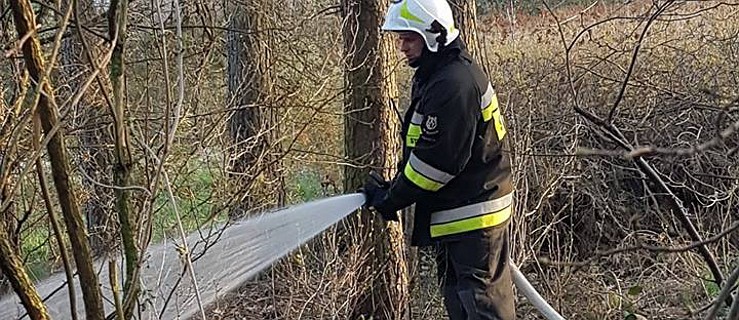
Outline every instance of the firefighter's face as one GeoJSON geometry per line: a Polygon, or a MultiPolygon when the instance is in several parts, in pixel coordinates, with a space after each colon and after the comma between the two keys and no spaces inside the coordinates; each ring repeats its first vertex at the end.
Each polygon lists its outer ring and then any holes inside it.
{"type": "Polygon", "coordinates": [[[424,41],[422,37],[418,34],[414,32],[409,31],[405,32],[398,32],[396,42],[398,49],[402,52],[406,59],[408,64],[411,65],[418,59],[421,57],[423,50],[424,45],[424,41]]]}

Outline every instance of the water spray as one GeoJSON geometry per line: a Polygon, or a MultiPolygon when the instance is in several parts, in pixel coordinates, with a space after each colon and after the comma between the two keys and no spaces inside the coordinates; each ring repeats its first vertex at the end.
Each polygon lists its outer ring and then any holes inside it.
{"type": "MultiPolygon", "coordinates": [[[[300,246],[357,210],[365,201],[364,194],[356,193],[327,198],[293,206],[251,217],[227,227],[221,226],[194,232],[187,237],[187,243],[196,245],[192,246],[193,265],[198,290],[202,299],[201,303],[206,306],[222,295],[233,290],[300,246]]],[[[142,319],[186,319],[198,313],[199,309],[195,287],[184,269],[183,258],[178,252],[179,244],[175,240],[150,247],[141,269],[142,295],[144,303],[142,319]]],[[[35,285],[43,298],[53,319],[71,319],[65,273],[57,273],[35,285]]],[[[511,264],[514,283],[528,300],[549,320],[560,320],[564,319],[539,295],[515,265],[511,264]]],[[[25,315],[25,311],[17,297],[13,296],[0,301],[0,319],[19,319],[25,315]]],[[[103,286],[106,313],[110,314],[114,309],[111,289],[103,286]]],[[[101,280],[109,278],[106,261],[99,261],[95,264],[101,280]]],[[[82,294],[77,294],[77,304],[82,306],[82,294]]],[[[75,289],[80,292],[79,284],[75,282],[75,289]]],[[[77,317],[85,317],[80,312],[77,317]]]]}

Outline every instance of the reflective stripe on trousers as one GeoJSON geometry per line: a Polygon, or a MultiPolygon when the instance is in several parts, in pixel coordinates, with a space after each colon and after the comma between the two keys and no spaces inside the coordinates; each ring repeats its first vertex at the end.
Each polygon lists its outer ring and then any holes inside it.
{"type": "Polygon", "coordinates": [[[431,237],[438,237],[491,227],[504,223],[510,218],[512,212],[513,192],[500,198],[452,209],[431,213],[431,225],[430,227],[431,237]]]}

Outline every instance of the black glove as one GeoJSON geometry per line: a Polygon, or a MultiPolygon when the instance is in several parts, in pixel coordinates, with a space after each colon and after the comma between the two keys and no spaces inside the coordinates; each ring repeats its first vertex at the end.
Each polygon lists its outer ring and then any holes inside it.
{"type": "Polygon", "coordinates": [[[369,210],[373,210],[379,213],[383,219],[390,221],[399,221],[399,219],[396,211],[383,210],[383,202],[386,198],[390,187],[390,183],[381,178],[378,174],[374,172],[370,172],[370,177],[360,191],[366,195],[366,201],[362,208],[369,210]]]}

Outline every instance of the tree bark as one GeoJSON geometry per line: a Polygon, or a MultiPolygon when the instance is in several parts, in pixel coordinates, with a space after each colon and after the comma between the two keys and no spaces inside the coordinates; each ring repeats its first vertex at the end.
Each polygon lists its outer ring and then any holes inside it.
{"type": "MultiPolygon", "coordinates": [[[[11,202],[4,211],[0,212],[0,297],[8,290],[7,283],[15,291],[33,319],[49,319],[48,314],[31,281],[16,250],[18,246],[17,222],[15,214],[15,207],[10,190],[10,176],[6,171],[8,167],[7,162],[12,150],[0,149],[0,208],[7,201],[11,202]]],[[[2,85],[0,83],[0,120],[9,122],[12,113],[6,105],[2,85]]],[[[0,145],[4,145],[6,132],[5,128],[0,127],[0,145]]]]}
{"type": "Polygon", "coordinates": [[[483,70],[489,74],[488,63],[487,57],[485,55],[485,49],[477,31],[477,11],[476,0],[450,0],[450,4],[457,26],[460,31],[460,35],[467,48],[470,53],[480,64],[483,70]]]}
{"type": "Polygon", "coordinates": [[[228,32],[228,88],[233,110],[229,120],[229,133],[233,144],[229,151],[231,155],[230,166],[235,187],[243,192],[237,202],[236,208],[230,212],[233,219],[250,212],[284,203],[284,184],[280,173],[279,148],[274,145],[279,133],[276,126],[278,113],[273,103],[271,68],[270,37],[268,21],[265,16],[269,2],[260,0],[234,6],[234,13],[231,23],[231,30],[247,30],[247,33],[232,31],[228,32]]]}
{"type": "MultiPolygon", "coordinates": [[[[345,151],[347,158],[357,162],[358,166],[345,166],[344,190],[355,190],[363,184],[368,176],[368,169],[375,168],[386,177],[392,176],[397,162],[397,155],[400,149],[398,136],[399,120],[393,109],[398,100],[398,91],[393,71],[395,55],[393,42],[380,34],[379,28],[387,6],[386,2],[373,0],[344,0],[342,4],[345,21],[343,31],[345,42],[345,68],[347,93],[345,103],[345,151]]],[[[370,315],[375,319],[408,319],[409,312],[408,270],[404,255],[405,247],[402,223],[386,223],[368,212],[353,216],[354,236],[355,244],[364,246],[362,252],[374,252],[358,271],[366,277],[359,279],[361,285],[365,282],[367,286],[361,293],[352,319],[370,315]]]]}
{"type": "Polygon", "coordinates": [[[31,319],[51,319],[45,306],[23,266],[23,262],[17,254],[13,246],[9,240],[9,236],[6,230],[7,227],[4,222],[0,220],[0,268],[8,279],[11,285],[21,301],[31,319]]]}
{"type": "Polygon", "coordinates": [[[457,27],[460,31],[460,36],[473,56],[480,53],[480,44],[476,30],[476,17],[477,13],[475,0],[450,0],[450,3],[457,27]]]}
{"type": "MultiPolygon", "coordinates": [[[[4,146],[0,150],[0,209],[7,200],[11,202],[6,210],[0,212],[0,219],[4,223],[3,227],[6,232],[4,238],[10,240],[11,246],[17,247],[17,235],[15,235],[15,226],[16,222],[15,213],[15,207],[12,201],[10,193],[10,176],[6,175],[8,168],[8,162],[11,151],[4,148],[6,139],[6,131],[8,131],[11,113],[5,101],[3,84],[0,81],[0,146],[4,146]]],[[[10,289],[8,281],[4,271],[0,268],[0,297],[10,289]]]]}
{"type": "MultiPolygon", "coordinates": [[[[98,279],[94,269],[89,245],[86,235],[86,230],[77,201],[75,189],[70,179],[70,164],[63,136],[55,127],[60,125],[59,115],[54,95],[54,90],[46,80],[39,82],[45,73],[44,56],[37,33],[33,33],[23,44],[22,51],[27,70],[35,83],[39,83],[36,89],[42,91],[37,108],[43,128],[46,134],[51,136],[47,149],[51,162],[52,173],[60,204],[63,214],[80,279],[87,319],[100,320],[104,318],[104,312],[98,279]]],[[[29,0],[12,0],[10,3],[19,39],[23,39],[29,32],[33,32],[36,25],[34,13],[29,0]]]]}
{"type": "Polygon", "coordinates": [[[139,218],[130,207],[130,191],[123,189],[131,185],[132,162],[128,140],[128,132],[126,122],[126,113],[127,109],[124,85],[125,65],[124,61],[127,32],[128,0],[111,0],[108,12],[108,25],[109,37],[113,39],[117,38],[112,54],[109,66],[113,97],[111,112],[113,120],[114,156],[115,162],[113,173],[114,186],[121,187],[114,190],[115,200],[115,208],[118,214],[121,238],[125,260],[125,280],[123,290],[123,312],[126,320],[132,318],[140,290],[139,285],[139,250],[137,242],[138,232],[137,227],[139,218]]]}
{"type": "MultiPolygon", "coordinates": [[[[54,208],[46,178],[46,174],[43,165],[43,159],[39,157],[35,163],[37,176],[43,200],[53,232],[57,244],[64,268],[67,284],[74,284],[74,271],[66,244],[64,238],[62,229],[59,222],[60,220],[54,208]]],[[[33,122],[33,137],[32,144],[33,150],[41,151],[41,126],[39,117],[34,117],[33,122]]],[[[67,285],[68,296],[70,304],[69,311],[73,320],[77,320],[77,296],[75,286],[71,285],[67,285]]]]}

